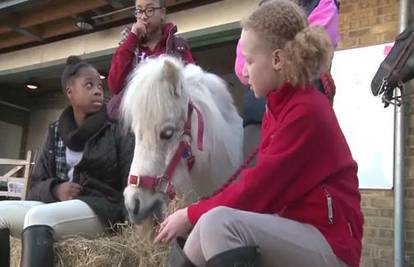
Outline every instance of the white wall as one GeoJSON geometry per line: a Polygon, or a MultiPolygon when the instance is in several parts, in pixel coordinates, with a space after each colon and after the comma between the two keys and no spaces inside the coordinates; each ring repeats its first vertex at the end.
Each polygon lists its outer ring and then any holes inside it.
{"type": "MultiPolygon", "coordinates": [[[[0,158],[9,158],[18,159],[20,156],[20,151],[23,132],[23,127],[18,125],[12,124],[2,121],[0,121],[0,158]]],[[[0,166],[0,175],[3,175],[13,167],[7,166],[0,166]]]]}
{"type": "Polygon", "coordinates": [[[354,158],[358,164],[358,175],[361,188],[392,188],[393,184],[393,146],[394,124],[394,109],[392,105],[385,109],[380,97],[372,96],[370,85],[373,78],[380,64],[385,57],[385,53],[390,44],[381,45],[337,51],[335,54],[332,66],[332,74],[336,84],[336,95],[334,101],[334,108],[337,116],[354,158]]]}
{"type": "Polygon", "coordinates": [[[41,148],[41,146],[46,138],[46,136],[49,124],[57,120],[62,112],[62,109],[38,109],[31,112],[30,118],[30,122],[28,132],[28,136],[26,146],[26,150],[32,150],[34,153],[41,148]]]}
{"type": "Polygon", "coordinates": [[[21,142],[23,133],[23,127],[13,124],[2,121],[0,121],[0,158],[13,158],[18,159],[20,155],[21,142]]]}

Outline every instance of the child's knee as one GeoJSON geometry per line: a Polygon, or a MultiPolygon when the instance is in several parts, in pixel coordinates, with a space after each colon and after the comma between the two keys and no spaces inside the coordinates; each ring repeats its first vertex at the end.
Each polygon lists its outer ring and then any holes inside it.
{"type": "Polygon", "coordinates": [[[2,229],[9,228],[7,223],[5,219],[1,217],[1,214],[0,216],[0,229],[2,229]]]}
{"type": "MultiPolygon", "coordinates": [[[[10,208],[4,203],[0,202],[0,229],[8,228],[7,219],[6,220],[7,212],[10,208]]],[[[5,200],[4,202],[6,202],[5,200]]]]}
{"type": "Polygon", "coordinates": [[[53,219],[53,215],[49,212],[42,206],[38,206],[30,209],[27,213],[25,217],[24,224],[24,229],[30,226],[35,225],[48,225],[50,226],[53,219]]]}
{"type": "Polygon", "coordinates": [[[215,208],[203,215],[200,219],[200,237],[207,236],[216,235],[219,233],[224,233],[228,231],[236,226],[238,221],[237,210],[230,208],[222,206],[215,208]]]}

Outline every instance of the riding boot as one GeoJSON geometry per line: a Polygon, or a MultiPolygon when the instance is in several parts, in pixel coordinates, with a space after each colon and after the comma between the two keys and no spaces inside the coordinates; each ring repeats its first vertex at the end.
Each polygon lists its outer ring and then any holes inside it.
{"type": "Polygon", "coordinates": [[[5,228],[4,229],[0,229],[0,267],[9,267],[10,265],[10,234],[9,229],[5,228]]]}
{"type": "Polygon", "coordinates": [[[181,237],[178,237],[174,242],[171,249],[170,253],[167,258],[167,262],[166,266],[169,267],[196,267],[190,261],[185,254],[183,250],[184,245],[185,243],[185,239],[181,237]]]}
{"type": "Polygon", "coordinates": [[[260,263],[260,255],[258,251],[257,247],[239,247],[241,248],[232,249],[219,254],[207,261],[207,267],[231,267],[235,266],[240,267],[257,267],[261,266],[260,263]]]}
{"type": "Polygon", "coordinates": [[[22,248],[21,267],[53,267],[54,258],[53,243],[53,230],[50,226],[42,225],[34,225],[28,227],[23,231],[22,236],[22,248]]]}

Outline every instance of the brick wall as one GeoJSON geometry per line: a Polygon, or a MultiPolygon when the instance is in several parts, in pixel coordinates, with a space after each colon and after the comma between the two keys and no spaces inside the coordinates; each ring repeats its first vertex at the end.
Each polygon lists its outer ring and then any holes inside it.
{"type": "Polygon", "coordinates": [[[362,190],[363,197],[362,202],[365,219],[363,249],[363,256],[361,266],[366,267],[389,267],[393,266],[393,219],[394,211],[393,207],[394,203],[393,198],[393,190],[362,190]]]}
{"type": "MultiPolygon", "coordinates": [[[[345,49],[357,47],[374,45],[392,41],[398,32],[399,8],[399,0],[341,0],[340,26],[341,40],[338,49],[345,49]]],[[[394,195],[392,190],[362,190],[362,199],[363,211],[365,216],[363,254],[361,266],[366,267],[389,267],[393,266],[393,228],[394,204],[393,197],[394,195]]],[[[405,178],[405,210],[406,266],[410,267],[414,267],[414,95],[409,98],[406,115],[408,130],[406,151],[407,159],[407,174],[405,178]]]]}
{"type": "Polygon", "coordinates": [[[408,103],[406,110],[406,117],[408,132],[406,140],[406,167],[405,192],[405,225],[406,229],[405,234],[405,238],[407,266],[410,267],[414,267],[414,89],[414,83],[411,83],[411,90],[409,93],[409,97],[407,97],[408,103]]]}
{"type": "Polygon", "coordinates": [[[398,30],[399,0],[341,0],[340,23],[340,31],[342,40],[339,44],[339,49],[380,44],[394,39],[395,35],[398,30]]]}

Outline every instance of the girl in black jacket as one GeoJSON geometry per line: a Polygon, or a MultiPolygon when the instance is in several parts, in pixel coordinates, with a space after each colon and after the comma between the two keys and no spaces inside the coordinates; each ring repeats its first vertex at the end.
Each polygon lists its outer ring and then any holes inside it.
{"type": "Polygon", "coordinates": [[[108,119],[103,99],[103,88],[99,73],[94,67],[77,57],[70,56],[62,76],[62,87],[72,105],[63,111],[58,121],[50,125],[47,138],[30,179],[30,186],[27,201],[0,201],[0,267],[9,266],[9,234],[16,237],[22,236],[22,267],[53,266],[53,240],[58,240],[66,235],[81,234],[93,236],[101,233],[111,225],[123,220],[123,200],[122,193],[132,160],[134,144],[133,135],[127,135],[117,123],[108,119]]]}

